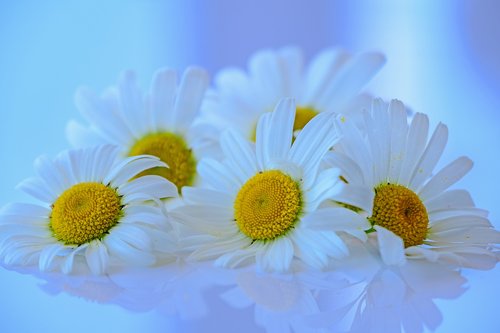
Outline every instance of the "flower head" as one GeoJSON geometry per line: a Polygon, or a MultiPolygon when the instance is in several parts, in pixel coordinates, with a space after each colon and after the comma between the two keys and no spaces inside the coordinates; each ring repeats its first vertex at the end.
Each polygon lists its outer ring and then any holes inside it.
{"type": "Polygon", "coordinates": [[[67,135],[72,145],[78,147],[91,145],[97,143],[109,143],[119,146],[123,157],[148,154],[160,158],[169,168],[157,167],[142,171],[141,175],[159,175],[171,181],[180,189],[187,185],[193,185],[196,178],[196,166],[198,159],[209,149],[202,141],[201,136],[206,126],[197,126],[195,122],[208,82],[208,75],[203,69],[191,67],[185,71],[178,85],[176,71],[168,69],[161,69],[154,76],[150,93],[143,94],[138,86],[133,72],[125,72],[120,79],[118,85],[109,89],[101,98],[87,88],[78,89],[76,96],[76,105],[91,125],[87,128],[72,120],[67,127],[67,135]]]}
{"type": "Polygon", "coordinates": [[[344,137],[326,159],[328,165],[341,167],[342,179],[347,183],[338,201],[351,207],[368,218],[373,227],[368,232],[376,232],[383,255],[388,264],[401,264],[408,258],[424,258],[433,262],[444,262],[466,267],[489,268],[497,262],[493,249],[500,241],[500,235],[492,226],[487,218],[487,211],[476,208],[467,190],[449,189],[471,169],[472,161],[466,157],[460,157],[434,174],[434,170],[447,143],[448,128],[440,123],[428,141],[429,120],[426,115],[417,112],[409,124],[405,108],[400,101],[392,101],[388,108],[381,101],[376,100],[371,111],[364,112],[364,126],[361,130],[351,122],[348,117],[342,117],[340,124],[344,137]]]}
{"type": "MultiPolygon", "coordinates": [[[[335,231],[317,231],[310,227],[315,221],[315,214],[319,214],[320,218],[337,217],[330,214],[333,210],[318,209],[323,202],[339,193],[338,169],[319,169],[322,158],[338,139],[332,114],[325,113],[317,116],[306,125],[292,144],[292,129],[295,117],[295,105],[291,99],[285,99],[278,104],[275,111],[262,116],[258,123],[255,146],[235,131],[226,131],[221,138],[221,146],[226,158],[222,163],[209,158],[200,162],[199,172],[206,183],[205,187],[185,187],[183,193],[186,204],[172,211],[172,216],[191,228],[199,235],[192,238],[192,246],[196,248],[191,257],[197,259],[215,258],[218,265],[231,267],[254,261],[262,269],[270,271],[288,271],[294,257],[309,265],[320,268],[326,265],[329,257],[346,255],[346,247],[335,231]]],[[[369,225],[366,219],[358,218],[336,230],[352,232],[360,231],[369,225]]]]}
{"type": "Polygon", "coordinates": [[[42,156],[36,160],[35,167],[38,176],[24,181],[19,185],[21,189],[42,202],[44,204],[13,203],[4,208],[0,215],[0,256],[7,265],[38,265],[41,271],[58,270],[68,273],[74,270],[81,271],[88,267],[93,274],[103,274],[115,265],[137,265],[141,266],[154,264],[157,260],[155,252],[172,251],[175,245],[169,230],[169,224],[160,207],[155,204],[159,199],[176,196],[177,192],[175,186],[164,178],[152,175],[136,178],[138,174],[152,167],[165,167],[164,163],[151,156],[136,156],[123,160],[118,157],[119,149],[113,146],[105,145],[86,149],[65,151],[52,160],[42,156]]]}
{"type": "Polygon", "coordinates": [[[305,67],[302,50],[292,47],[275,50],[262,50],[256,53],[250,58],[247,71],[233,68],[224,69],[215,76],[215,89],[209,94],[204,106],[205,114],[216,124],[222,128],[233,127],[248,139],[255,140],[257,122],[262,114],[272,111],[280,99],[293,96],[297,102],[293,129],[294,133],[304,127],[313,117],[322,112],[353,112],[368,102],[369,97],[358,95],[361,89],[381,67],[386,59],[379,53],[366,53],[354,56],[340,49],[328,49],[321,52],[305,67]]]}

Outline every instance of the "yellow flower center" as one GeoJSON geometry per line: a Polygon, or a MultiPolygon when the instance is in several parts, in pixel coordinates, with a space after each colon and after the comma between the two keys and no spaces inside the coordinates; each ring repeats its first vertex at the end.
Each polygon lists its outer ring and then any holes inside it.
{"type": "Polygon", "coordinates": [[[169,168],[157,167],[146,170],[140,173],[137,177],[148,175],[158,175],[163,177],[175,184],[180,192],[182,187],[188,185],[192,185],[196,174],[196,162],[192,151],[187,145],[185,141],[178,135],[166,132],[150,133],[136,141],[130,150],[129,156],[143,155],[143,154],[156,156],[168,165],[169,168]]]}
{"type": "Polygon", "coordinates": [[[370,219],[372,223],[383,227],[391,231],[403,239],[405,247],[413,246],[423,244],[427,234],[429,220],[426,208],[420,199],[414,192],[403,186],[395,184],[380,184],[375,190],[375,195],[373,209],[373,214],[370,219]]]}
{"type": "Polygon", "coordinates": [[[301,192],[298,183],[294,181],[291,177],[277,170],[270,170],[255,175],[243,185],[237,195],[234,205],[236,222],[240,230],[249,237],[255,240],[271,240],[286,233],[297,221],[302,207],[301,192]]]}
{"type": "Polygon", "coordinates": [[[50,226],[56,239],[68,245],[81,245],[89,242],[95,239],[100,239],[105,236],[113,226],[115,226],[122,214],[122,207],[120,197],[115,190],[101,183],[91,182],[83,182],[75,185],[63,192],[58,198],[53,205],[50,220],[50,226]]]}
{"type": "MultiPolygon", "coordinates": [[[[316,110],[311,107],[296,107],[296,111],[293,129],[293,133],[294,132],[298,130],[302,130],[308,122],[318,114],[316,110]]],[[[256,141],[256,124],[255,126],[250,139],[254,142],[256,141]]]]}

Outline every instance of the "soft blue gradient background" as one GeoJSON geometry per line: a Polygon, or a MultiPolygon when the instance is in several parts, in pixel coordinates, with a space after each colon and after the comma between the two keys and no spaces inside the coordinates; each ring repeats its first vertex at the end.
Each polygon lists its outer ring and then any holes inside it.
{"type": "MultiPolygon", "coordinates": [[[[41,153],[53,155],[67,147],[63,128],[70,118],[79,118],[72,99],[76,86],[85,84],[100,90],[115,80],[121,70],[131,67],[139,73],[143,86],[147,86],[154,69],[165,65],[180,69],[190,64],[204,65],[212,72],[226,65],[244,65],[249,54],[261,47],[276,47],[293,44],[303,47],[309,56],[327,46],[339,44],[354,51],[379,50],[387,55],[388,63],[369,87],[371,91],[386,99],[397,97],[416,111],[428,113],[434,124],[441,120],[450,127],[450,139],[443,161],[448,162],[461,155],[469,155],[475,162],[475,168],[459,185],[470,190],[478,206],[490,210],[492,223],[500,229],[499,187],[500,100],[500,23],[497,18],[500,6],[497,1],[414,1],[402,6],[400,1],[273,1],[249,1],[245,3],[227,0],[206,1],[91,1],[14,1],[0,3],[0,129],[1,183],[0,207],[9,201],[30,200],[14,188],[17,183],[33,174],[32,162],[41,153]]],[[[100,305],[65,295],[50,297],[38,289],[37,279],[0,269],[0,332],[176,332],[175,323],[154,313],[134,314],[115,306],[100,305]]],[[[459,300],[438,302],[445,318],[438,332],[500,332],[500,323],[497,317],[500,304],[500,268],[488,272],[466,271],[465,275],[470,281],[470,289],[459,300]]],[[[251,313],[226,316],[224,307],[217,306],[211,320],[191,325],[193,330],[228,332],[238,327],[251,329],[251,313]],[[222,318],[228,326],[217,326],[222,318]]]]}

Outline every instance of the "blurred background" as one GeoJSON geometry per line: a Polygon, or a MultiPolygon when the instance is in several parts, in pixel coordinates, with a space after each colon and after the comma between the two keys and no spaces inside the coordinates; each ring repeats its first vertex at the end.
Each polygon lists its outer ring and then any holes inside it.
{"type": "MultiPolygon", "coordinates": [[[[500,229],[499,189],[500,99],[500,2],[494,0],[460,1],[338,1],[257,0],[249,1],[214,0],[210,1],[111,0],[105,1],[0,1],[0,160],[0,207],[11,201],[30,200],[14,188],[22,179],[33,175],[32,161],[43,152],[52,156],[68,147],[63,129],[69,119],[80,118],[73,103],[74,90],[83,83],[99,91],[115,81],[121,70],[131,68],[138,72],[142,85],[146,88],[156,68],[166,66],[182,69],[191,64],[203,65],[213,73],[227,65],[245,66],[249,55],[259,48],[295,45],[302,47],[308,57],[327,47],[338,45],[355,52],[374,50],[387,54],[387,64],[367,88],[374,94],[386,99],[399,98],[415,111],[428,113],[434,125],[440,120],[449,126],[450,137],[443,163],[465,154],[475,161],[475,168],[459,185],[471,192],[478,206],[489,210],[492,223],[500,229]]],[[[66,295],[50,296],[39,290],[36,278],[0,269],[0,332],[110,332],[177,332],[176,323],[154,312],[139,314],[126,311],[116,306],[102,305],[66,295]]],[[[436,332],[500,332],[500,323],[497,317],[500,304],[500,267],[488,272],[463,272],[469,280],[469,290],[458,300],[437,302],[445,319],[436,332]]],[[[250,325],[252,313],[242,313],[235,325],[250,325]]],[[[215,309],[219,319],[224,317],[223,307],[215,309]]],[[[207,325],[203,331],[218,327],[207,325]]]]}

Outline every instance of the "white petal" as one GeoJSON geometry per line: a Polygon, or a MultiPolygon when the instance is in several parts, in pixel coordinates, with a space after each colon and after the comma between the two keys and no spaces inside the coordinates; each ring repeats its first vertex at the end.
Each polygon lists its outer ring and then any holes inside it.
{"type": "Polygon", "coordinates": [[[110,172],[104,179],[103,183],[107,184],[111,183],[113,187],[117,187],[126,182],[141,172],[148,169],[155,167],[166,167],[166,164],[161,161],[156,157],[147,155],[139,155],[137,156],[129,157],[114,167],[110,172]]]}
{"type": "Polygon", "coordinates": [[[142,251],[142,249],[138,249],[133,246],[119,237],[115,236],[114,232],[109,235],[105,237],[103,241],[107,248],[109,253],[110,257],[115,257],[119,259],[125,263],[130,264],[136,266],[146,266],[154,264],[156,260],[153,254],[147,251],[142,251]]]}
{"type": "Polygon", "coordinates": [[[301,88],[303,84],[302,80],[303,60],[303,55],[300,49],[295,47],[286,47],[279,50],[279,67],[281,70],[281,77],[284,88],[284,96],[294,96],[297,98],[301,97],[301,88]]]}
{"type": "Polygon", "coordinates": [[[391,231],[379,226],[374,227],[377,231],[377,235],[380,253],[383,260],[385,264],[390,265],[402,266],[406,261],[404,249],[403,240],[391,231]]]}
{"type": "Polygon", "coordinates": [[[61,266],[61,271],[65,274],[69,274],[73,271],[74,263],[75,256],[79,254],[82,250],[85,250],[88,245],[86,244],[85,244],[78,247],[69,253],[64,260],[61,266]]]}
{"type": "Polygon", "coordinates": [[[391,132],[390,155],[389,157],[390,161],[388,173],[388,179],[398,179],[399,177],[403,162],[406,157],[406,142],[408,130],[407,112],[403,104],[397,100],[392,100],[389,107],[391,132]]]}
{"type": "Polygon", "coordinates": [[[95,131],[90,128],[86,127],[74,120],[70,120],[67,124],[65,130],[66,137],[68,140],[71,146],[76,148],[83,147],[87,147],[104,144],[107,141],[99,135],[95,131]]]}
{"type": "Polygon", "coordinates": [[[0,215],[4,216],[9,215],[27,217],[48,217],[52,211],[50,209],[35,204],[23,203],[9,203],[0,209],[0,215]]]}
{"type": "Polygon", "coordinates": [[[231,196],[224,192],[220,191],[202,188],[185,186],[182,190],[182,196],[184,200],[187,204],[203,204],[212,206],[223,207],[230,207],[234,204],[234,200],[231,196]]]}
{"type": "Polygon", "coordinates": [[[470,207],[474,207],[474,203],[469,193],[465,190],[451,190],[443,193],[438,196],[431,199],[432,200],[424,201],[425,205],[430,215],[432,212],[451,209],[461,209],[470,207]]]}
{"type": "Polygon", "coordinates": [[[430,199],[440,194],[462,178],[466,174],[471,170],[473,163],[469,158],[465,157],[460,157],[445,167],[436,174],[431,179],[422,189],[418,194],[425,200],[430,199]]]}
{"type": "Polygon", "coordinates": [[[185,205],[171,210],[170,215],[172,218],[179,222],[190,226],[196,230],[207,232],[213,232],[220,233],[226,231],[234,230],[233,228],[236,224],[234,220],[234,214],[232,208],[221,208],[216,206],[202,205],[185,205]]]}
{"type": "Polygon", "coordinates": [[[204,181],[214,189],[223,191],[224,192],[232,194],[239,190],[242,184],[238,180],[236,176],[224,165],[217,161],[209,158],[201,160],[198,164],[198,172],[201,176],[204,181]]]}
{"type": "Polygon", "coordinates": [[[453,229],[461,229],[465,231],[465,229],[477,227],[491,227],[490,221],[486,218],[472,215],[458,215],[460,216],[455,216],[436,221],[431,224],[430,231],[432,234],[441,232],[453,229]]]}
{"type": "Polygon", "coordinates": [[[315,185],[307,192],[307,197],[303,199],[306,200],[307,210],[312,211],[316,210],[319,205],[323,202],[328,199],[335,200],[336,195],[342,190],[343,186],[339,179],[339,169],[335,169],[327,169],[322,171],[317,178],[315,185]]]}
{"type": "Polygon", "coordinates": [[[177,97],[175,103],[173,116],[174,123],[176,127],[183,134],[189,127],[198,113],[202,100],[209,82],[208,73],[203,69],[195,67],[188,67],[184,73],[180,83],[177,97]]]}
{"type": "Polygon", "coordinates": [[[117,144],[126,144],[130,138],[131,133],[120,116],[114,115],[112,111],[108,107],[95,93],[85,88],[79,88],[75,95],[75,104],[84,117],[92,124],[96,126],[98,133],[110,142],[117,144]]]}
{"type": "Polygon", "coordinates": [[[280,237],[270,242],[269,246],[268,246],[266,251],[262,255],[261,267],[266,271],[281,272],[286,272],[289,268],[294,254],[294,250],[292,242],[286,237],[280,237]]]}
{"type": "Polygon", "coordinates": [[[487,218],[489,214],[488,211],[474,207],[470,208],[463,208],[445,209],[429,212],[428,211],[429,219],[432,225],[437,221],[454,217],[467,216],[487,218]]]}
{"type": "Polygon", "coordinates": [[[41,201],[48,203],[53,203],[56,199],[58,194],[53,192],[51,188],[49,188],[45,182],[39,178],[29,178],[24,180],[16,186],[16,190],[17,189],[21,190],[26,193],[41,201]]]}
{"type": "Polygon", "coordinates": [[[125,196],[130,195],[136,193],[145,193],[160,199],[165,198],[170,198],[177,197],[178,195],[177,187],[174,184],[163,177],[154,175],[146,175],[130,181],[119,187],[119,192],[125,196]]]}
{"type": "Polygon", "coordinates": [[[401,166],[401,170],[399,178],[400,184],[407,186],[409,185],[419,160],[423,153],[426,145],[429,127],[429,119],[425,114],[417,113],[413,118],[412,122],[411,122],[407,138],[406,154],[401,166]]]}
{"type": "Polygon", "coordinates": [[[152,93],[151,98],[151,108],[153,121],[157,126],[156,130],[167,129],[171,129],[174,123],[173,120],[173,110],[177,88],[177,74],[175,70],[167,69],[161,69],[156,72],[154,76],[151,89],[152,93]]]}
{"type": "Polygon", "coordinates": [[[428,236],[429,240],[436,242],[443,243],[452,243],[473,244],[482,246],[486,246],[489,244],[500,244],[500,232],[497,231],[489,227],[473,227],[475,228],[462,229],[464,228],[450,229],[437,232],[433,232],[428,236]]]}
{"type": "Polygon", "coordinates": [[[92,274],[97,275],[101,275],[105,273],[107,269],[109,260],[109,256],[106,247],[101,242],[96,240],[91,242],[87,247],[85,251],[85,255],[87,264],[92,274]]]}
{"type": "MultiPolygon", "coordinates": [[[[371,112],[365,111],[361,112],[362,122],[361,128],[363,128],[367,135],[365,141],[368,146],[368,149],[371,156],[371,161],[372,165],[359,165],[364,170],[362,174],[366,175],[367,182],[371,184],[376,184],[388,181],[389,170],[391,158],[391,133],[392,135],[388,106],[383,100],[377,98],[372,101],[371,106],[371,112]]],[[[354,137],[356,141],[360,144],[362,139],[357,133],[353,133],[348,137],[354,137]]],[[[360,159],[359,152],[356,158],[360,159]]],[[[355,145],[348,146],[352,149],[355,145]]],[[[348,131],[352,132],[352,128],[348,131]]]]}
{"type": "MultiPolygon", "coordinates": [[[[342,135],[342,139],[339,144],[342,149],[349,157],[352,160],[356,163],[363,173],[363,184],[372,185],[374,177],[373,170],[374,161],[376,161],[374,157],[372,157],[372,153],[367,146],[360,131],[353,122],[348,119],[338,122],[342,135]]],[[[384,156],[380,157],[380,152],[379,150],[375,156],[379,156],[379,158],[383,158],[384,156]]]]}
{"type": "Polygon", "coordinates": [[[292,236],[295,245],[297,249],[295,255],[308,265],[317,269],[322,269],[327,265],[328,261],[328,257],[326,253],[317,250],[317,238],[313,237],[318,233],[308,232],[294,232],[292,236]]]}
{"type": "Polygon", "coordinates": [[[339,71],[351,56],[344,51],[339,49],[328,49],[318,53],[310,63],[305,80],[305,90],[303,94],[303,101],[306,105],[315,102],[318,104],[315,106],[323,110],[326,105],[317,102],[325,93],[323,93],[329,82],[337,76],[339,71]]]}
{"type": "Polygon", "coordinates": [[[234,268],[247,265],[255,261],[255,254],[252,250],[244,249],[242,250],[237,250],[224,254],[219,257],[214,261],[214,265],[219,267],[234,268]]]}
{"type": "Polygon", "coordinates": [[[418,191],[422,184],[431,174],[434,168],[438,162],[443,152],[447,142],[448,136],[448,128],[444,125],[440,123],[437,127],[432,136],[425,150],[420,159],[416,169],[411,180],[410,184],[410,188],[418,191]]]}
{"type": "MultiPolygon", "coordinates": [[[[188,257],[195,260],[202,260],[213,259],[218,257],[224,254],[234,252],[239,250],[248,248],[252,241],[250,238],[240,233],[236,233],[233,237],[222,240],[216,240],[209,243],[200,246],[188,257]]],[[[226,262],[220,261],[216,262],[220,264],[224,264],[226,262]]]]}
{"type": "Polygon", "coordinates": [[[302,218],[302,223],[309,228],[318,230],[331,231],[339,231],[358,230],[362,231],[370,229],[370,224],[367,218],[360,215],[348,209],[340,207],[330,207],[328,208],[322,208],[308,214],[302,218]]]}
{"type": "Polygon", "coordinates": [[[330,152],[325,155],[323,160],[327,166],[332,167],[341,168],[341,175],[347,180],[349,184],[354,185],[359,185],[363,184],[363,174],[361,170],[357,164],[345,154],[334,152],[330,152]]]}
{"type": "Polygon", "coordinates": [[[256,135],[256,150],[257,162],[260,170],[264,170],[272,162],[286,160],[290,149],[293,133],[293,125],[295,117],[295,103],[293,99],[281,99],[273,112],[264,114],[260,119],[257,126],[256,135]]]}
{"type": "Polygon", "coordinates": [[[123,241],[127,243],[131,246],[139,250],[146,252],[151,252],[152,248],[152,242],[150,236],[146,231],[147,229],[140,226],[141,225],[135,224],[137,225],[128,225],[125,227],[120,227],[114,228],[109,232],[113,234],[113,238],[118,238],[123,241]]]}
{"type": "Polygon", "coordinates": [[[66,250],[64,245],[56,243],[56,244],[49,245],[47,246],[41,251],[39,259],[39,267],[40,271],[48,271],[52,269],[53,263],[55,259],[58,255],[66,250]]]}
{"type": "Polygon", "coordinates": [[[138,87],[135,73],[131,71],[125,71],[120,77],[118,86],[119,88],[119,105],[125,122],[135,138],[138,138],[148,131],[148,127],[150,115],[146,113],[143,102],[142,93],[138,87]]]}
{"type": "Polygon", "coordinates": [[[119,147],[111,145],[100,145],[95,148],[95,152],[92,156],[91,161],[92,179],[102,182],[106,176],[110,173],[113,167],[117,160],[118,155],[120,151],[119,147]]]}
{"type": "Polygon", "coordinates": [[[306,183],[314,180],[321,161],[325,155],[330,149],[340,138],[337,130],[334,125],[334,114],[325,113],[321,113],[308,122],[298,135],[290,151],[290,157],[292,161],[303,168],[306,183]]]}
{"type": "Polygon", "coordinates": [[[252,88],[256,90],[261,100],[265,103],[267,107],[272,106],[277,102],[276,98],[281,98],[286,96],[285,94],[284,87],[285,83],[279,70],[280,70],[279,61],[276,52],[269,50],[262,50],[255,53],[251,58],[249,62],[249,72],[252,79],[252,88]]]}
{"type": "MultiPolygon", "coordinates": [[[[384,56],[379,53],[362,53],[346,61],[334,76],[330,76],[328,82],[325,82],[325,90],[322,94],[318,102],[318,106],[323,110],[328,111],[337,111],[348,103],[352,97],[356,96],[364,85],[366,85],[373,76],[382,66],[385,62],[384,56]]],[[[329,68],[324,68],[325,73],[329,68]]]]}
{"type": "Polygon", "coordinates": [[[435,262],[437,261],[439,257],[439,253],[430,249],[418,246],[412,246],[405,249],[405,252],[409,257],[418,258],[416,259],[423,258],[431,262],[435,262]]]}
{"type": "Polygon", "coordinates": [[[235,172],[236,175],[240,175],[239,178],[241,182],[244,182],[257,173],[258,170],[256,161],[255,152],[250,142],[245,140],[240,134],[231,130],[228,130],[223,133],[220,138],[220,145],[230,165],[235,172]]]}
{"type": "Polygon", "coordinates": [[[373,189],[361,186],[345,185],[338,194],[334,198],[335,201],[347,204],[363,209],[367,214],[371,215],[373,206],[374,194],[375,196],[373,189]]]}

